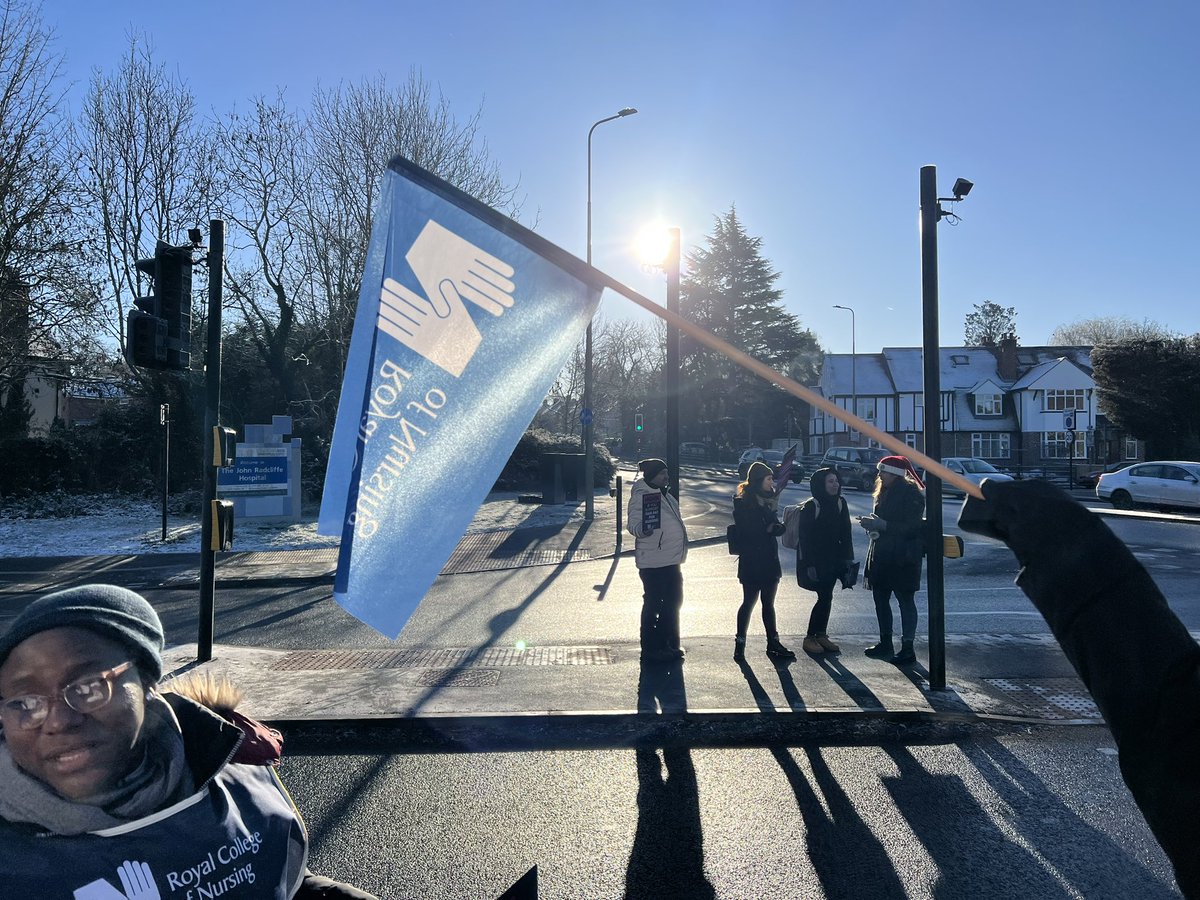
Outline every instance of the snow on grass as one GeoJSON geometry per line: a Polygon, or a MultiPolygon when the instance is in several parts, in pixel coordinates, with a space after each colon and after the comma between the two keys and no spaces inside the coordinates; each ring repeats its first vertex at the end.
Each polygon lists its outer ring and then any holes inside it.
{"type": "MultiPolygon", "coordinates": [[[[168,503],[167,540],[162,540],[161,505],[159,501],[114,495],[65,496],[53,495],[19,503],[10,501],[0,504],[0,557],[50,556],[79,556],[199,551],[200,523],[198,514],[173,513],[168,503]]],[[[466,533],[473,533],[572,523],[583,520],[583,503],[552,505],[518,503],[516,493],[494,493],[481,505],[466,533]]],[[[338,547],[339,538],[317,534],[315,508],[296,523],[237,520],[234,526],[234,551],[294,550],[338,547]]],[[[596,520],[612,519],[611,503],[595,503],[596,520]]]]}

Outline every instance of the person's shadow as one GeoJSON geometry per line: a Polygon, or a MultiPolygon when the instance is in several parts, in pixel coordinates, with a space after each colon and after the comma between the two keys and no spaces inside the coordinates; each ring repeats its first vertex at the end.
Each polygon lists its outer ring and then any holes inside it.
{"type": "MultiPolygon", "coordinates": [[[[715,891],[704,875],[703,842],[696,775],[688,747],[664,746],[660,751],[651,741],[635,748],[638,783],[637,801],[638,820],[627,868],[625,896],[629,898],[714,898],[715,891]]],[[[638,688],[638,712],[647,718],[663,713],[683,713],[687,708],[682,662],[650,663],[642,662],[638,688]]]]}
{"type": "Polygon", "coordinates": [[[638,781],[637,805],[638,818],[633,845],[627,867],[625,897],[630,898],[680,898],[684,900],[703,900],[717,895],[704,874],[704,856],[697,781],[689,750],[685,747],[664,747],[661,752],[653,747],[638,747],[635,752],[638,781]]]}

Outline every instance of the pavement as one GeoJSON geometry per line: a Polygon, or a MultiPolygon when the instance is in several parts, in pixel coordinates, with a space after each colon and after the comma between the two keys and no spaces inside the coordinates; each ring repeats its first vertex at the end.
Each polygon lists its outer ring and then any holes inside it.
{"type": "MultiPolygon", "coordinates": [[[[470,745],[489,732],[511,742],[587,744],[589,734],[609,744],[672,733],[737,743],[763,734],[802,733],[819,721],[897,723],[1100,724],[1103,719],[1050,634],[949,634],[946,645],[946,686],[931,690],[926,641],[917,639],[918,665],[901,668],[863,655],[874,635],[836,635],[841,654],[809,655],[800,651],[801,635],[782,635],[799,657],[789,662],[771,659],[752,641],[743,664],[734,662],[729,637],[685,640],[686,660],[675,663],[642,663],[636,641],[580,646],[424,647],[346,650],[287,650],[217,645],[210,662],[196,663],[196,644],[173,646],[164,654],[168,673],[183,674],[197,670],[229,675],[245,692],[244,711],[288,731],[384,729],[400,739],[470,745]]],[[[466,535],[447,563],[444,574],[602,559],[632,552],[631,540],[618,540],[611,504],[598,504],[596,521],[466,535]]],[[[216,576],[220,585],[332,582],[336,550],[229,553],[220,556],[216,576]]],[[[724,541],[724,529],[712,527],[691,535],[694,545],[724,541]]]]}

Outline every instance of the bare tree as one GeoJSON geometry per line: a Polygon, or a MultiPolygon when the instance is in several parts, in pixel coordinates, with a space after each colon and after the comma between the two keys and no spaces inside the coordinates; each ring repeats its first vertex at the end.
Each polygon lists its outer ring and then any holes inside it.
{"type": "Polygon", "coordinates": [[[0,0],[0,393],[25,377],[30,355],[57,355],[59,348],[76,343],[86,332],[95,297],[78,261],[79,243],[72,216],[74,196],[68,157],[68,122],[61,114],[62,94],[58,87],[61,59],[51,49],[52,33],[43,25],[38,9],[30,4],[0,0]]]}
{"type": "Polygon", "coordinates": [[[343,363],[383,173],[392,155],[400,154],[491,206],[517,214],[516,187],[506,184],[479,133],[480,109],[461,123],[451,112],[448,102],[414,70],[399,89],[390,88],[383,77],[315,92],[309,123],[314,177],[307,231],[308,247],[328,310],[326,334],[339,343],[343,363]]]}
{"type": "Polygon", "coordinates": [[[281,409],[300,394],[296,380],[296,358],[305,358],[306,345],[297,346],[297,326],[319,318],[311,293],[313,272],[309,264],[314,255],[306,251],[302,225],[307,218],[312,179],[304,124],[288,109],[281,94],[272,102],[256,97],[251,111],[242,117],[235,113],[214,124],[213,135],[217,193],[224,198],[231,242],[227,250],[226,285],[261,360],[272,376],[275,407],[281,409]]]}
{"type": "Polygon", "coordinates": [[[152,46],[136,36],[130,38],[128,53],[118,70],[111,74],[94,73],[79,127],[78,151],[84,171],[81,179],[87,203],[86,213],[103,246],[102,281],[109,306],[107,328],[124,349],[124,315],[138,292],[134,260],[152,256],[157,239],[178,243],[184,230],[207,221],[209,211],[211,155],[205,132],[198,125],[191,89],[155,61],[152,46]]]}
{"type": "Polygon", "coordinates": [[[1109,345],[1130,341],[1165,341],[1178,336],[1165,326],[1147,319],[1139,323],[1127,317],[1117,316],[1104,316],[1081,319],[1071,323],[1058,326],[1050,337],[1050,344],[1072,346],[1109,345]]]}

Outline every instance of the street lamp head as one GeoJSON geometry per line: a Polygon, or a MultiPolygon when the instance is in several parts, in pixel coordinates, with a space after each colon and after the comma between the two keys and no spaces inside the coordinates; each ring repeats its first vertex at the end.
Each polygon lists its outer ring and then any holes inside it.
{"type": "Polygon", "coordinates": [[[963,178],[957,178],[952,188],[954,199],[959,201],[963,199],[969,194],[973,187],[973,183],[963,178]]]}
{"type": "Polygon", "coordinates": [[[637,108],[627,107],[618,111],[617,116],[620,117],[624,117],[632,115],[638,112],[637,108]]]}

